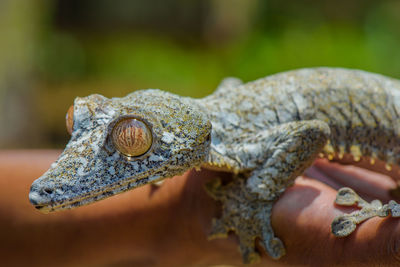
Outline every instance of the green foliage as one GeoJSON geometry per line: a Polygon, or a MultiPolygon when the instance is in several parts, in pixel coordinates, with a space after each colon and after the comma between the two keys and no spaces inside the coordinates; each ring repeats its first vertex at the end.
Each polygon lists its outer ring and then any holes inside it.
{"type": "Polygon", "coordinates": [[[96,38],[78,38],[63,42],[64,46],[58,47],[58,57],[54,57],[53,53],[48,52],[50,61],[45,61],[46,79],[92,79],[130,83],[137,88],[162,88],[176,93],[198,97],[203,96],[213,91],[219,80],[226,76],[237,76],[246,81],[256,79],[272,73],[296,68],[318,66],[335,66],[364,69],[389,75],[400,77],[400,44],[398,36],[386,34],[379,28],[370,27],[367,31],[347,25],[320,25],[311,29],[306,30],[300,27],[293,26],[284,30],[278,35],[270,36],[262,32],[254,32],[247,38],[223,46],[213,47],[186,47],[166,38],[157,38],[153,36],[138,36],[114,35],[96,38]]]}
{"type": "MultiPolygon", "coordinates": [[[[258,12],[252,13],[247,17],[250,26],[235,35],[235,29],[226,21],[222,28],[213,24],[197,25],[187,25],[175,31],[174,21],[167,21],[165,25],[160,25],[162,18],[167,17],[169,13],[162,10],[156,11],[164,14],[159,19],[149,22],[141,15],[139,23],[150,22],[151,28],[121,28],[110,30],[113,26],[103,22],[104,28],[90,29],[48,27],[36,52],[35,70],[43,86],[38,90],[40,111],[39,116],[44,124],[43,128],[50,129],[57,140],[64,140],[64,124],[59,122],[75,96],[83,96],[93,93],[99,93],[108,97],[124,95],[134,90],[145,88],[158,88],[182,95],[202,97],[214,91],[221,79],[227,76],[236,76],[247,82],[273,73],[297,68],[319,66],[333,66],[362,69],[400,78],[400,2],[392,1],[360,1],[350,2],[342,0],[338,2],[303,0],[289,0],[287,4],[277,0],[260,1],[255,5],[258,12]],[[204,33],[198,30],[204,26],[204,33]]],[[[222,13],[222,19],[229,19],[229,6],[227,11],[222,13]]],[[[184,17],[190,21],[191,14],[187,13],[184,17]]],[[[196,12],[197,8],[184,12],[196,12]]],[[[192,19],[191,23],[197,23],[197,19],[192,19]]],[[[196,17],[201,17],[200,10],[196,17]]]]}

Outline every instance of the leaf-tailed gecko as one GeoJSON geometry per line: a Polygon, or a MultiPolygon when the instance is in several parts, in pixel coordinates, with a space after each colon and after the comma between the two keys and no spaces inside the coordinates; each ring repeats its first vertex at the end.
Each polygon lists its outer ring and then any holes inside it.
{"type": "MultiPolygon", "coordinates": [[[[137,91],[122,98],[107,98],[97,94],[81,98],[76,98],[67,115],[67,125],[71,138],[64,151],[45,174],[32,184],[29,196],[31,204],[44,213],[82,206],[134,188],[180,174],[192,168],[205,167],[232,172],[234,178],[230,184],[223,186],[216,182],[207,188],[214,198],[222,202],[223,210],[221,218],[213,220],[211,237],[226,236],[232,229],[239,237],[241,253],[245,262],[254,262],[259,256],[255,248],[255,237],[260,238],[262,245],[271,257],[277,259],[286,254],[282,240],[275,236],[270,221],[273,204],[297,176],[301,175],[313,162],[318,155],[324,155],[329,159],[351,153],[356,162],[362,157],[384,160],[389,167],[400,162],[400,81],[364,71],[335,68],[312,68],[285,72],[247,83],[235,78],[226,78],[214,93],[201,99],[194,99],[152,89],[137,91]]],[[[332,232],[339,236],[347,235],[354,229],[356,223],[376,215],[385,216],[395,210],[396,204],[382,206],[363,202],[348,190],[340,193],[338,203],[351,205],[357,202],[363,207],[361,219],[360,212],[337,218],[332,225],[332,232]]]]}

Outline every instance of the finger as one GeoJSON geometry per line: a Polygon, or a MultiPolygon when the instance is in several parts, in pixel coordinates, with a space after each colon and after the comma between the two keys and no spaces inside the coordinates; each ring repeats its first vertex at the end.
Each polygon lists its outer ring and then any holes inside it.
{"type": "Polygon", "coordinates": [[[335,163],[331,163],[325,160],[317,160],[312,168],[317,170],[306,173],[311,176],[324,182],[336,189],[343,187],[349,187],[354,189],[361,196],[367,200],[379,199],[386,202],[394,198],[389,194],[389,190],[396,187],[396,182],[386,175],[375,172],[354,166],[346,166],[335,163]],[[315,176],[315,174],[319,174],[319,176],[315,176]]]}

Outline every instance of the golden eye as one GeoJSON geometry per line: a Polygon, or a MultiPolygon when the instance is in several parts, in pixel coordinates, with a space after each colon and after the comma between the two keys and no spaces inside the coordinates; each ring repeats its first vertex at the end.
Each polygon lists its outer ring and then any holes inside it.
{"type": "Polygon", "coordinates": [[[71,105],[68,110],[66,116],[66,127],[69,134],[72,135],[73,129],[74,117],[73,119],[74,113],[74,107],[75,106],[71,105]]]}
{"type": "Polygon", "coordinates": [[[151,131],[145,123],[137,119],[133,118],[126,118],[119,121],[114,127],[111,134],[112,140],[116,148],[123,154],[127,156],[134,157],[140,156],[146,153],[150,148],[152,144],[153,140],[151,131]]]}

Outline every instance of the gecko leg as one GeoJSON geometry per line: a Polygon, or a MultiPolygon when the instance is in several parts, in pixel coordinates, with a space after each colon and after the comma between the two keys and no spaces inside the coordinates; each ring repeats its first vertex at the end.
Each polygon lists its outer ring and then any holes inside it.
{"type": "MultiPolygon", "coordinates": [[[[222,202],[222,216],[218,219],[214,218],[212,224],[212,229],[208,239],[226,237],[231,230],[237,234],[239,241],[239,248],[245,264],[258,262],[260,257],[255,247],[255,242],[257,237],[265,238],[273,234],[272,228],[270,224],[270,218],[273,202],[271,201],[259,200],[254,193],[249,192],[245,185],[245,178],[240,175],[236,175],[231,183],[222,187],[219,178],[206,185],[207,192],[215,199],[222,202]]],[[[267,249],[272,257],[277,259],[285,254],[285,249],[280,239],[274,238],[268,245],[267,249]]]]}
{"type": "Polygon", "coordinates": [[[211,237],[217,237],[226,236],[229,231],[234,231],[239,237],[241,253],[245,262],[255,262],[259,256],[255,249],[255,239],[260,238],[261,244],[272,258],[278,259],[285,254],[285,249],[281,240],[275,236],[270,220],[273,204],[285,189],[293,183],[294,179],[310,166],[317,155],[325,145],[330,132],[328,126],[322,121],[302,121],[283,124],[261,133],[248,142],[244,142],[235,149],[236,153],[242,156],[237,159],[243,163],[245,160],[250,167],[252,163],[251,159],[255,161],[255,166],[259,166],[251,172],[249,177],[244,174],[236,176],[231,183],[223,187],[217,184],[208,189],[215,198],[223,203],[223,213],[221,218],[214,221],[211,237]],[[260,161],[265,162],[260,166],[260,161]]]}
{"type": "Polygon", "coordinates": [[[393,200],[391,200],[388,204],[382,205],[381,201],[375,200],[369,203],[356,194],[352,189],[346,187],[339,189],[335,202],[336,204],[344,206],[350,206],[357,205],[360,209],[349,214],[345,214],[338,216],[332,221],[331,230],[334,235],[340,237],[348,236],[356,229],[356,225],[364,221],[377,216],[382,217],[386,217],[390,215],[390,213],[392,217],[400,217],[400,205],[393,200]]]}
{"type": "Polygon", "coordinates": [[[257,194],[259,199],[270,200],[276,200],[284,191],[287,187],[292,185],[296,177],[302,174],[314,161],[318,154],[326,144],[330,133],[329,126],[324,122],[317,120],[304,121],[292,122],[280,125],[267,132],[258,142],[264,152],[266,151],[265,155],[255,155],[256,159],[264,158],[264,164],[260,165],[251,174],[247,182],[247,188],[252,192],[257,194]]]}

